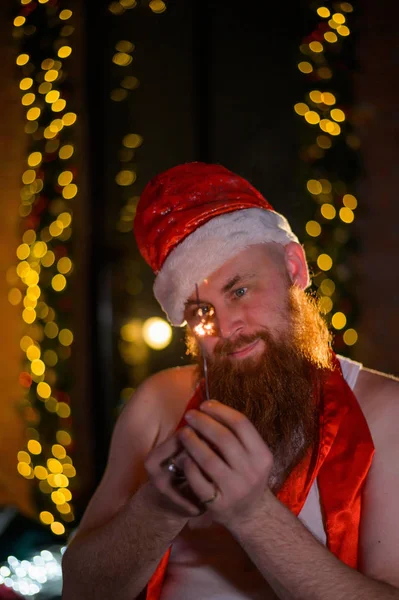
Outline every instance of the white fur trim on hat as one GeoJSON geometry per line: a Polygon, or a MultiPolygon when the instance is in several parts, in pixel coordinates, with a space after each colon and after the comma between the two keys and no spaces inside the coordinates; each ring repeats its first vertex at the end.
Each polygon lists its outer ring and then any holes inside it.
{"type": "Polygon", "coordinates": [[[184,313],[185,303],[194,291],[196,283],[200,283],[237,254],[251,245],[270,242],[276,242],[285,246],[290,242],[298,242],[298,238],[292,231],[286,218],[280,214],[273,211],[257,208],[251,208],[230,212],[214,218],[207,222],[192,233],[172,251],[165,261],[155,280],[154,287],[154,294],[173,325],[179,326],[184,325],[184,313]]]}

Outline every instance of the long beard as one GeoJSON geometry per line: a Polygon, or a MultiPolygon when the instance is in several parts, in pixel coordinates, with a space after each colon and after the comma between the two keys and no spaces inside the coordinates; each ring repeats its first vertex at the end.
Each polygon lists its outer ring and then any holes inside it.
{"type": "MultiPolygon", "coordinates": [[[[319,422],[319,391],[324,379],[331,368],[330,335],[314,300],[296,286],[292,286],[289,291],[287,313],[288,328],[285,334],[273,334],[264,327],[256,333],[229,340],[220,340],[208,360],[208,375],[210,396],[243,413],[254,425],[274,455],[274,467],[269,484],[274,491],[278,490],[288,475],[310,449],[318,444],[319,422]],[[259,339],[263,340],[265,349],[261,355],[241,360],[232,360],[226,355],[259,339]]],[[[192,338],[189,346],[198,359],[198,376],[201,380],[204,376],[202,362],[198,348],[193,347],[192,338]]]]}

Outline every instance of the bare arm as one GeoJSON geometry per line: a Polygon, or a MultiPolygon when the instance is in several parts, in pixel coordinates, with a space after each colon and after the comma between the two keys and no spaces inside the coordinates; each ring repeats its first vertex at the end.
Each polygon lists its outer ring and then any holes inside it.
{"type": "MultiPolygon", "coordinates": [[[[165,469],[160,466],[164,458],[173,454],[178,450],[178,443],[168,429],[163,431],[159,424],[163,421],[166,390],[175,391],[174,381],[175,373],[162,372],[147,380],[138,390],[119,418],[113,436],[106,472],[88,507],[77,532],[64,555],[63,564],[64,581],[63,600],[132,600],[138,596],[147,583],[162,556],[191,515],[197,514],[190,503],[185,503],[177,493],[169,489],[171,479],[165,469]],[[162,492],[167,489],[168,499],[162,492]]],[[[174,418],[169,429],[173,431],[174,418]]]]}

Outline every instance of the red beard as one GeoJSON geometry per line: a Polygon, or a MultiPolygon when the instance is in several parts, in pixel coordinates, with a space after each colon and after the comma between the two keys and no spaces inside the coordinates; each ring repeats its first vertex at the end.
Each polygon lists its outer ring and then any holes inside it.
{"type": "MultiPolygon", "coordinates": [[[[277,337],[265,328],[251,335],[243,335],[233,340],[220,340],[208,360],[208,375],[210,396],[239,411],[248,417],[274,454],[275,464],[270,483],[272,489],[277,490],[294,467],[298,464],[310,447],[318,442],[318,392],[323,379],[331,368],[330,349],[330,335],[314,301],[297,287],[293,286],[290,291],[287,318],[290,325],[286,334],[277,337]],[[259,338],[263,341],[265,348],[261,355],[240,360],[231,359],[226,355],[248,345],[259,338]]],[[[190,351],[199,358],[198,347],[193,349],[193,340],[189,339],[190,351]]],[[[202,360],[198,360],[199,378],[203,377],[202,360]]]]}

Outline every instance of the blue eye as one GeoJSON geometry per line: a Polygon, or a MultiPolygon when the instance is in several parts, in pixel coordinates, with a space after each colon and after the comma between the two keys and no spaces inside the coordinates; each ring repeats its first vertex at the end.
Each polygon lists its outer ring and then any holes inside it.
{"type": "Polygon", "coordinates": [[[234,291],[234,295],[239,298],[245,295],[247,291],[247,288],[243,287],[242,288],[238,288],[238,289],[234,291]]]}

